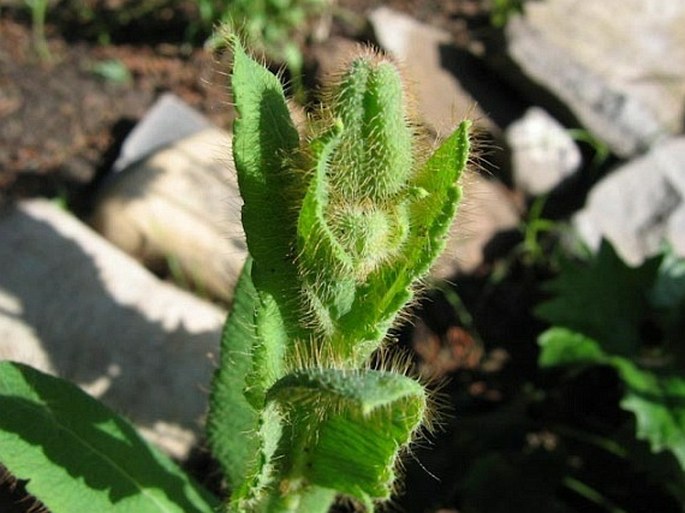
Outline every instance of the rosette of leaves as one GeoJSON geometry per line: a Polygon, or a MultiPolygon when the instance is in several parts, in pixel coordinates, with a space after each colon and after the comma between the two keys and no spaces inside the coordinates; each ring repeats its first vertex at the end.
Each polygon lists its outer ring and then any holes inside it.
{"type": "Polygon", "coordinates": [[[214,380],[208,422],[209,442],[224,471],[232,493],[227,509],[237,512],[326,512],[340,493],[370,510],[375,502],[387,500],[393,491],[399,455],[413,439],[428,415],[428,395],[422,384],[396,370],[373,370],[368,362],[372,354],[383,347],[385,336],[443,246],[462,192],[457,182],[466,165],[469,149],[468,122],[464,122],[434,151],[414,120],[401,74],[392,60],[368,50],[360,50],[325,89],[321,105],[302,128],[293,124],[279,79],[246,54],[239,40],[233,37],[232,89],[238,116],[234,126],[233,153],[243,202],[242,218],[250,256],[236,290],[233,308],[223,335],[221,361],[214,380]]]}

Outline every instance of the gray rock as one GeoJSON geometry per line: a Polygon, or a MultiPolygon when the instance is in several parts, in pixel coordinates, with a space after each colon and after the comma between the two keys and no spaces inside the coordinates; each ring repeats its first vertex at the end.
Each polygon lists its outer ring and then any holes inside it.
{"type": "Polygon", "coordinates": [[[505,133],[506,140],[512,151],[512,163],[514,180],[517,186],[528,194],[537,195],[548,193],[580,168],[582,159],[579,149],[564,127],[546,112],[538,107],[532,107],[526,112],[525,116],[508,127],[505,133]]]}
{"type": "Polygon", "coordinates": [[[75,218],[49,202],[37,200],[4,209],[0,216],[0,359],[21,361],[73,381],[117,411],[125,413],[145,435],[175,457],[184,458],[201,431],[201,422],[207,405],[207,392],[214,366],[208,355],[217,353],[225,312],[214,306],[159,280],[127,255],[115,248],[75,218]]]}
{"type": "Polygon", "coordinates": [[[176,265],[184,276],[200,290],[216,298],[229,301],[247,253],[240,221],[240,201],[231,155],[231,137],[217,128],[208,128],[183,139],[157,152],[113,177],[104,187],[91,221],[96,230],[120,248],[151,267],[167,262],[176,265]]]}
{"type": "Polygon", "coordinates": [[[127,137],[123,144],[119,155],[112,167],[113,172],[119,172],[136,162],[140,161],[155,151],[184,138],[211,127],[213,125],[204,116],[186,104],[183,100],[171,93],[166,93],[161,96],[127,137]]]}
{"type": "Polygon", "coordinates": [[[646,258],[657,253],[664,241],[671,243],[678,254],[685,257],[685,222],[683,222],[685,202],[685,190],[683,177],[685,173],[685,137],[676,137],[660,143],[646,154],[620,167],[593,188],[585,206],[574,218],[574,224],[582,237],[592,248],[597,248],[602,238],[609,240],[624,260],[631,265],[639,265],[646,258]]]}
{"type": "Polygon", "coordinates": [[[506,27],[508,54],[530,79],[542,86],[565,103],[582,124],[596,136],[607,143],[617,155],[627,157],[645,150],[662,137],[682,132],[685,101],[685,32],[682,28],[685,21],[685,2],[655,2],[651,0],[604,0],[600,2],[579,2],[575,0],[547,0],[527,3],[524,17],[514,17],[506,27]]]}

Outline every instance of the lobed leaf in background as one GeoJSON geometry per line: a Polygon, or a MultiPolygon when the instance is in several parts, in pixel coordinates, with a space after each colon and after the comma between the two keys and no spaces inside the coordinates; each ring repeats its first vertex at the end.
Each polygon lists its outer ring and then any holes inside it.
{"type": "Polygon", "coordinates": [[[656,278],[662,257],[654,257],[637,268],[630,268],[620,259],[608,242],[604,241],[595,257],[590,261],[579,264],[571,260],[561,261],[561,271],[558,277],[544,285],[544,289],[552,294],[552,298],[536,308],[536,315],[553,325],[563,326],[582,333],[601,342],[603,348],[610,353],[633,356],[637,354],[641,346],[640,327],[647,317],[649,302],[648,293],[656,278]]]}
{"type": "Polygon", "coordinates": [[[685,261],[676,257],[670,251],[649,260],[633,269],[622,262],[608,243],[604,241],[599,252],[590,262],[565,264],[561,274],[547,288],[557,295],[537,309],[537,315],[555,325],[538,337],[541,350],[539,361],[542,367],[569,365],[608,365],[616,370],[625,387],[620,407],[635,414],[637,438],[648,441],[653,452],[670,450],[685,471],[685,379],[682,352],[682,331],[685,300],[685,261]]]}
{"type": "Polygon", "coordinates": [[[15,478],[28,481],[25,489],[54,512],[85,513],[133,512],[140,513],[210,513],[216,510],[217,500],[190,479],[167,457],[143,440],[128,423],[74,385],[21,364],[0,361],[0,462],[15,478]]]}

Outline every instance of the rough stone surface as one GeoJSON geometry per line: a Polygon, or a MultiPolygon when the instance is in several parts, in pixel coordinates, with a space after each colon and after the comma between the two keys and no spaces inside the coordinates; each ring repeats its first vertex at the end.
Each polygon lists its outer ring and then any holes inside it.
{"type": "Polygon", "coordinates": [[[593,248],[598,247],[602,238],[609,240],[625,261],[632,265],[639,265],[646,258],[658,252],[663,242],[668,240],[679,255],[685,256],[685,137],[676,137],[663,142],[644,155],[622,166],[594,187],[589,196],[585,206],[574,218],[574,224],[585,241],[593,248]]]}
{"type": "Polygon", "coordinates": [[[115,248],[75,218],[49,202],[35,200],[3,209],[0,215],[0,359],[21,361],[73,381],[117,411],[126,414],[146,435],[175,457],[184,458],[199,434],[207,402],[207,392],[213,368],[209,354],[216,354],[225,313],[218,308],[159,280],[127,255],[115,248]]]}
{"type": "Polygon", "coordinates": [[[685,110],[685,2],[665,2],[658,0],[604,0],[600,2],[580,2],[576,0],[547,0],[527,3],[524,17],[514,17],[506,27],[508,53],[529,78],[541,85],[564,102],[586,128],[609,145],[617,155],[625,157],[641,152],[666,135],[682,133],[685,110]]]}
{"type": "Polygon", "coordinates": [[[182,272],[199,290],[226,301],[230,300],[234,286],[246,256],[246,248],[240,220],[240,201],[231,156],[231,136],[217,128],[209,128],[181,140],[114,176],[101,194],[92,222],[97,231],[120,248],[152,267],[164,263],[176,264],[182,272]]]}
{"type": "Polygon", "coordinates": [[[505,136],[512,153],[512,164],[514,181],[519,188],[532,195],[538,195],[548,193],[579,169],[582,159],[579,149],[563,126],[559,123],[544,110],[537,107],[531,107],[522,118],[508,127],[505,136]]]}
{"type": "Polygon", "coordinates": [[[203,130],[213,126],[210,121],[199,112],[188,105],[182,99],[171,93],[164,93],[146,113],[143,119],[135,127],[123,143],[118,156],[111,169],[114,173],[120,172],[153,152],[203,130]]]}

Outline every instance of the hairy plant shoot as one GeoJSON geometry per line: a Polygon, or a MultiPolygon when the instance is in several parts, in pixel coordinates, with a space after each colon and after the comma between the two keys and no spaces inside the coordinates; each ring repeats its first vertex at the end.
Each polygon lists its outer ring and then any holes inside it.
{"type": "Polygon", "coordinates": [[[407,91],[397,66],[388,58],[368,50],[360,51],[325,89],[321,105],[302,128],[294,126],[279,79],[246,54],[238,38],[232,38],[233,64],[231,83],[238,116],[234,126],[233,152],[243,204],[242,216],[250,257],[237,287],[233,309],[223,334],[221,362],[214,380],[208,423],[209,441],[224,470],[233,493],[227,509],[234,512],[326,512],[339,493],[369,509],[390,497],[396,477],[398,455],[411,441],[427,416],[427,393],[422,384],[398,371],[370,369],[370,356],[379,349],[400,312],[412,298],[416,285],[442,250],[461,195],[458,182],[470,152],[467,120],[434,151],[410,111],[407,91]]]}

